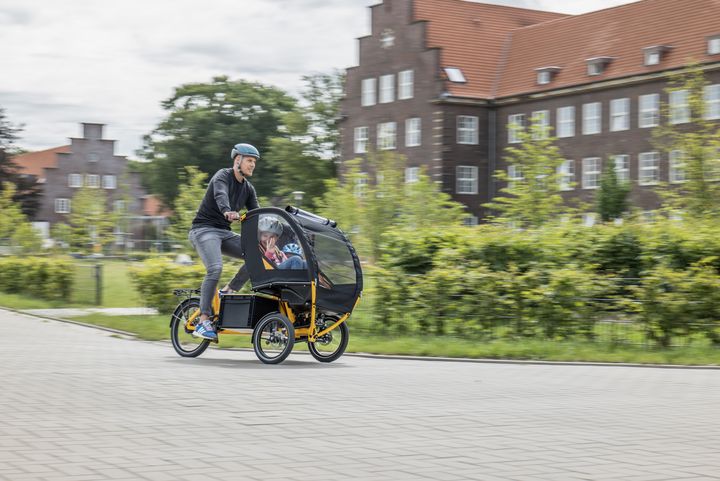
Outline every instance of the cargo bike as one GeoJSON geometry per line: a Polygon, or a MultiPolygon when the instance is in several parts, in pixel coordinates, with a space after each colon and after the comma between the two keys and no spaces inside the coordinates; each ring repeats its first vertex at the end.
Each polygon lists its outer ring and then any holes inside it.
{"type": "MultiPolygon", "coordinates": [[[[277,364],[286,359],[296,342],[306,342],[313,357],[321,362],[331,362],[342,356],[348,344],[349,336],[348,320],[360,298],[363,285],[361,265],[352,244],[333,221],[289,205],[285,210],[273,207],[252,210],[241,218],[241,243],[253,294],[216,294],[213,303],[213,320],[216,324],[218,335],[250,335],[255,353],[262,363],[277,364]]],[[[211,341],[193,337],[192,333],[199,318],[199,289],[175,289],[174,294],[185,297],[175,309],[170,322],[172,344],[176,352],[182,357],[197,357],[206,350],[211,341]]]]}

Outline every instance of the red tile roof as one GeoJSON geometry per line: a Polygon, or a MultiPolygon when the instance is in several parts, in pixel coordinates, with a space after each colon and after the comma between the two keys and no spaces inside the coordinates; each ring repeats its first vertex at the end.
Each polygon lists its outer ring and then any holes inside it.
{"type": "Polygon", "coordinates": [[[157,196],[152,194],[149,194],[142,197],[142,211],[143,215],[148,216],[162,216],[167,217],[173,214],[172,210],[166,208],[157,196]]]}
{"type": "MultiPolygon", "coordinates": [[[[707,56],[707,37],[720,34],[720,0],[644,0],[638,2],[547,22],[515,30],[511,35],[511,45],[498,76],[498,87],[493,93],[493,97],[501,97],[582,84],[594,81],[665,70],[684,66],[692,59],[699,62],[720,61],[720,55],[707,56]],[[661,45],[673,46],[664,55],[659,65],[648,67],[644,66],[643,48],[661,45]],[[601,76],[587,76],[586,59],[602,56],[614,57],[601,76]],[[550,84],[536,85],[535,69],[551,65],[562,67],[550,84]]],[[[455,19],[461,24],[463,19],[455,19]]]]}
{"type": "Polygon", "coordinates": [[[441,67],[460,67],[467,81],[465,84],[446,82],[450,94],[457,96],[479,98],[487,98],[491,96],[497,72],[500,68],[509,33],[519,28],[567,16],[562,14],[480,3],[461,0],[414,0],[414,20],[427,20],[427,48],[441,47],[441,67]]]}
{"type": "Polygon", "coordinates": [[[57,165],[57,154],[62,153],[67,153],[71,152],[69,145],[66,145],[45,150],[18,155],[13,157],[12,161],[20,167],[20,173],[24,174],[37,176],[39,180],[45,178],[44,168],[55,168],[57,165]]]}

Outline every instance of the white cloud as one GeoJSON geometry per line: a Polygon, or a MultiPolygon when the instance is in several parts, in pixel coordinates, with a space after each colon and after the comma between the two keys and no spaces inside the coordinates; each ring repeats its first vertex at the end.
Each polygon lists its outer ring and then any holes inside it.
{"type": "MultiPolygon", "coordinates": [[[[159,103],[171,95],[174,87],[190,82],[205,82],[218,74],[258,81],[296,92],[301,85],[301,75],[356,65],[356,38],[368,34],[370,29],[368,7],[380,0],[351,1],[345,0],[214,0],[125,0],[121,2],[29,0],[3,0],[0,10],[0,44],[9,48],[11,54],[3,56],[0,80],[0,102],[12,122],[25,124],[20,145],[34,150],[66,144],[68,137],[77,135],[80,121],[107,123],[107,137],[118,139],[117,153],[130,156],[140,146],[142,135],[149,132],[164,115],[159,103]]],[[[576,13],[628,2],[587,0],[569,3],[561,0],[509,0],[492,3],[576,13]]]]}

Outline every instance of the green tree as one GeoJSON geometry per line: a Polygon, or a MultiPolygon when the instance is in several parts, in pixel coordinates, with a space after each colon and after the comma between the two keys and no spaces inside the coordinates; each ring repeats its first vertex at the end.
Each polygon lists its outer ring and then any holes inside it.
{"type": "Polygon", "coordinates": [[[554,143],[556,139],[549,135],[549,127],[543,125],[539,118],[533,118],[528,131],[517,125],[510,125],[521,144],[517,147],[511,146],[506,149],[505,163],[514,168],[515,174],[512,178],[508,172],[503,170],[496,171],[495,178],[508,184],[499,191],[506,195],[497,197],[485,206],[498,212],[497,219],[502,222],[512,222],[521,227],[540,226],[566,211],[560,191],[560,175],[557,168],[565,161],[554,143]]]}
{"type": "Polygon", "coordinates": [[[187,248],[189,247],[187,238],[188,232],[207,187],[207,179],[208,175],[194,166],[186,166],[185,171],[181,178],[183,183],[175,203],[175,207],[174,214],[171,225],[167,232],[168,236],[175,241],[180,243],[187,248]]]}
{"type": "Polygon", "coordinates": [[[610,161],[607,161],[601,177],[600,186],[596,198],[598,211],[603,222],[608,222],[621,217],[628,209],[628,204],[627,197],[630,191],[630,187],[629,183],[619,181],[614,164],[610,161]]]}
{"type": "MultiPolygon", "coordinates": [[[[21,175],[19,166],[13,162],[12,156],[19,151],[15,146],[15,141],[19,138],[18,135],[22,129],[14,125],[7,120],[4,109],[0,106],[0,179],[11,183],[15,185],[13,200],[19,203],[24,214],[29,217],[32,217],[39,207],[41,194],[40,187],[36,182],[34,178],[21,175]]],[[[0,191],[4,190],[3,189],[4,182],[0,182],[0,191]]]]}
{"type": "Polygon", "coordinates": [[[36,252],[41,248],[42,241],[40,237],[34,229],[23,212],[20,204],[15,200],[16,186],[9,182],[1,182],[0,197],[0,228],[0,243],[6,243],[14,247],[19,247],[21,251],[29,253],[36,252]]]}
{"type": "Polygon", "coordinates": [[[69,218],[69,223],[72,229],[73,246],[85,251],[93,249],[97,246],[103,247],[114,239],[113,231],[116,221],[116,213],[108,212],[107,205],[108,200],[106,194],[103,190],[90,188],[80,188],[72,198],[71,211],[69,218]]]}
{"type": "Polygon", "coordinates": [[[720,126],[707,115],[708,104],[705,95],[705,87],[709,84],[701,68],[696,63],[672,76],[669,89],[665,89],[671,97],[679,100],[678,104],[686,104],[687,108],[663,104],[663,117],[667,120],[653,131],[654,144],[660,149],[666,152],[671,160],[671,168],[676,176],[674,180],[683,182],[672,187],[664,194],[667,206],[676,210],[681,210],[693,217],[705,217],[716,216],[720,211],[720,151],[720,126]]]}
{"type": "Polygon", "coordinates": [[[188,165],[197,165],[202,172],[212,175],[221,168],[230,166],[230,150],[235,143],[247,142],[256,146],[263,156],[258,163],[253,181],[259,193],[266,195],[274,194],[275,177],[278,173],[277,165],[263,160],[269,154],[270,138],[285,135],[280,132],[281,122],[286,113],[296,110],[296,100],[277,88],[243,80],[231,80],[225,76],[220,76],[207,83],[186,84],[176,88],[174,94],[161,104],[167,115],[153,132],[144,138],[144,146],[137,154],[151,162],[142,169],[145,187],[158,194],[168,207],[174,207],[183,168],[188,165]]]}

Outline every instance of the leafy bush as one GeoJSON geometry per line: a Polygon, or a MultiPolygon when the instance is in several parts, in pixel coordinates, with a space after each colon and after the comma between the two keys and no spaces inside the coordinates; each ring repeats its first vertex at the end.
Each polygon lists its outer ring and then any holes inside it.
{"type": "Polygon", "coordinates": [[[140,266],[130,268],[129,273],[131,280],[147,305],[156,308],[162,312],[171,312],[177,303],[177,299],[173,295],[172,290],[178,288],[199,288],[206,271],[202,265],[195,265],[189,266],[176,264],[166,259],[151,259],[146,261],[140,266]]]}
{"type": "Polygon", "coordinates": [[[0,290],[9,293],[16,293],[27,292],[38,297],[51,300],[69,299],[72,290],[74,279],[74,268],[71,262],[61,259],[49,257],[45,258],[34,258],[6,257],[0,259],[0,290]]]}

